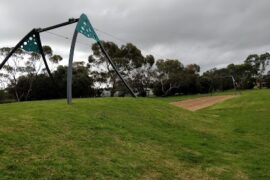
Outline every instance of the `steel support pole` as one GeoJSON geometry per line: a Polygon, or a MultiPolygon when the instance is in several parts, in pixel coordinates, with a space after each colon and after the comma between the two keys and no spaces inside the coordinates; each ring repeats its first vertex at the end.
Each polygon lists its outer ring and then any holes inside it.
{"type": "Polygon", "coordinates": [[[59,90],[59,87],[54,78],[50,70],[47,62],[46,57],[43,50],[41,41],[40,36],[38,32],[36,32],[37,41],[40,53],[44,63],[45,67],[50,78],[54,86],[59,97],[61,97],[61,94],[59,90]]]}
{"type": "Polygon", "coordinates": [[[114,70],[115,70],[117,74],[124,84],[129,91],[132,96],[135,97],[137,96],[135,94],[123,78],[117,69],[117,68],[113,62],[110,57],[107,53],[100,41],[99,41],[97,42],[101,49],[101,50],[109,62],[112,66],[114,70]]]}
{"type": "Polygon", "coordinates": [[[47,71],[49,76],[53,82],[55,85],[55,83],[54,79],[50,70],[47,62],[46,59],[42,46],[40,37],[39,33],[36,32],[35,34],[37,38],[37,44],[41,55],[44,63],[45,65],[45,67],[47,71]]]}
{"type": "Polygon", "coordinates": [[[73,36],[70,50],[69,59],[69,63],[67,73],[67,103],[70,104],[72,103],[72,69],[74,54],[75,47],[78,33],[75,29],[73,36]]]}
{"type": "Polygon", "coordinates": [[[37,32],[41,33],[47,31],[58,28],[64,26],[72,24],[78,22],[79,19],[70,18],[69,21],[62,23],[52,26],[44,28],[41,28],[37,29],[37,32]]]}

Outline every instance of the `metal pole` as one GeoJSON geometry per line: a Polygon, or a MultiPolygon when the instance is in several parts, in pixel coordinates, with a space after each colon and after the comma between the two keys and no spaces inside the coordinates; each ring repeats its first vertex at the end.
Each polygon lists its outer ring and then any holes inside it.
{"type": "Polygon", "coordinates": [[[52,75],[48,65],[46,59],[42,46],[39,33],[37,31],[35,34],[37,38],[37,44],[41,55],[47,71],[49,75],[49,76],[54,83],[55,83],[54,79],[52,75]]]}
{"type": "Polygon", "coordinates": [[[112,66],[113,68],[116,72],[119,77],[127,88],[133,97],[137,97],[136,96],[135,94],[123,78],[117,69],[115,65],[108,54],[107,53],[100,41],[97,42],[101,49],[101,50],[106,57],[109,62],[112,66]]]}
{"type": "Polygon", "coordinates": [[[43,61],[45,65],[45,67],[51,80],[54,85],[56,89],[56,91],[59,97],[61,97],[61,95],[59,91],[59,87],[54,78],[50,70],[47,62],[46,57],[43,50],[41,41],[40,36],[38,32],[36,32],[37,41],[40,53],[42,57],[43,61]]]}
{"type": "Polygon", "coordinates": [[[72,24],[78,22],[79,19],[76,19],[73,18],[69,19],[69,21],[62,23],[52,26],[45,28],[41,28],[37,29],[37,32],[41,33],[42,32],[48,31],[54,29],[64,26],[72,24]]]}
{"type": "Polygon", "coordinates": [[[67,103],[70,104],[72,103],[72,68],[74,53],[74,51],[76,43],[78,33],[75,29],[73,36],[70,50],[69,61],[68,69],[67,74],[67,103]]]}

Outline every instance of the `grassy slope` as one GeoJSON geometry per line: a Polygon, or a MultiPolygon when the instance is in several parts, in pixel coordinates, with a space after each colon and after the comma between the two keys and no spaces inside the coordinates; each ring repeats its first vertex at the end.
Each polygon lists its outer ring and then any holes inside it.
{"type": "Polygon", "coordinates": [[[127,179],[131,178],[194,179],[204,178],[237,179],[270,179],[270,90],[245,91],[242,96],[196,112],[191,112],[172,106],[167,102],[179,100],[179,97],[169,98],[108,98],[75,100],[72,106],[66,105],[64,100],[4,104],[0,105],[0,179],[29,178],[52,178],[59,179],[74,178],[78,179],[93,178],[120,178],[127,179]]]}

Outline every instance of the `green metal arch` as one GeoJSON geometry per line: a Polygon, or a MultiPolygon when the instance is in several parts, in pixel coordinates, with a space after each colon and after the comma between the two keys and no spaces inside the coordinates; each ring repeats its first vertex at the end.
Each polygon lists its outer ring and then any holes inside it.
{"type": "Polygon", "coordinates": [[[69,63],[67,73],[67,103],[70,104],[71,104],[72,100],[72,68],[74,53],[77,37],[78,33],[80,33],[84,35],[85,37],[96,40],[102,52],[107,59],[108,61],[111,65],[116,73],[122,81],[126,87],[130,92],[133,97],[136,97],[135,93],[132,90],[127,83],[123,78],[117,69],[117,68],[108,54],[104,48],[97,35],[87,16],[84,14],[83,13],[80,17],[80,18],[75,29],[74,34],[72,40],[69,57],[69,63]]]}

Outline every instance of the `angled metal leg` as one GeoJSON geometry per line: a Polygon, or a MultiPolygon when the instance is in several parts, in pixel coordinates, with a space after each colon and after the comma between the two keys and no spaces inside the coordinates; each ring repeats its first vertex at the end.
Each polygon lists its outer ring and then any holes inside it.
{"type": "Polygon", "coordinates": [[[42,57],[43,61],[45,65],[45,67],[49,75],[49,76],[54,83],[55,83],[54,79],[50,70],[47,62],[46,59],[42,46],[40,37],[39,33],[35,33],[36,37],[37,37],[37,41],[40,53],[42,57]]]}
{"type": "Polygon", "coordinates": [[[67,103],[70,104],[72,103],[72,68],[74,53],[74,51],[76,43],[78,33],[75,29],[73,36],[70,50],[69,61],[69,63],[67,73],[67,103]]]}
{"type": "Polygon", "coordinates": [[[104,55],[105,55],[109,62],[110,63],[117,74],[127,88],[133,97],[137,97],[136,96],[135,94],[123,78],[117,69],[115,65],[108,54],[107,53],[100,41],[97,42],[101,49],[104,55]]]}
{"type": "Polygon", "coordinates": [[[56,93],[57,93],[60,98],[61,96],[61,94],[59,90],[59,87],[54,78],[50,70],[47,62],[46,57],[43,50],[41,41],[40,36],[38,32],[36,32],[37,40],[38,45],[40,53],[42,57],[43,61],[45,65],[45,67],[50,78],[52,82],[56,88],[56,93]]]}

